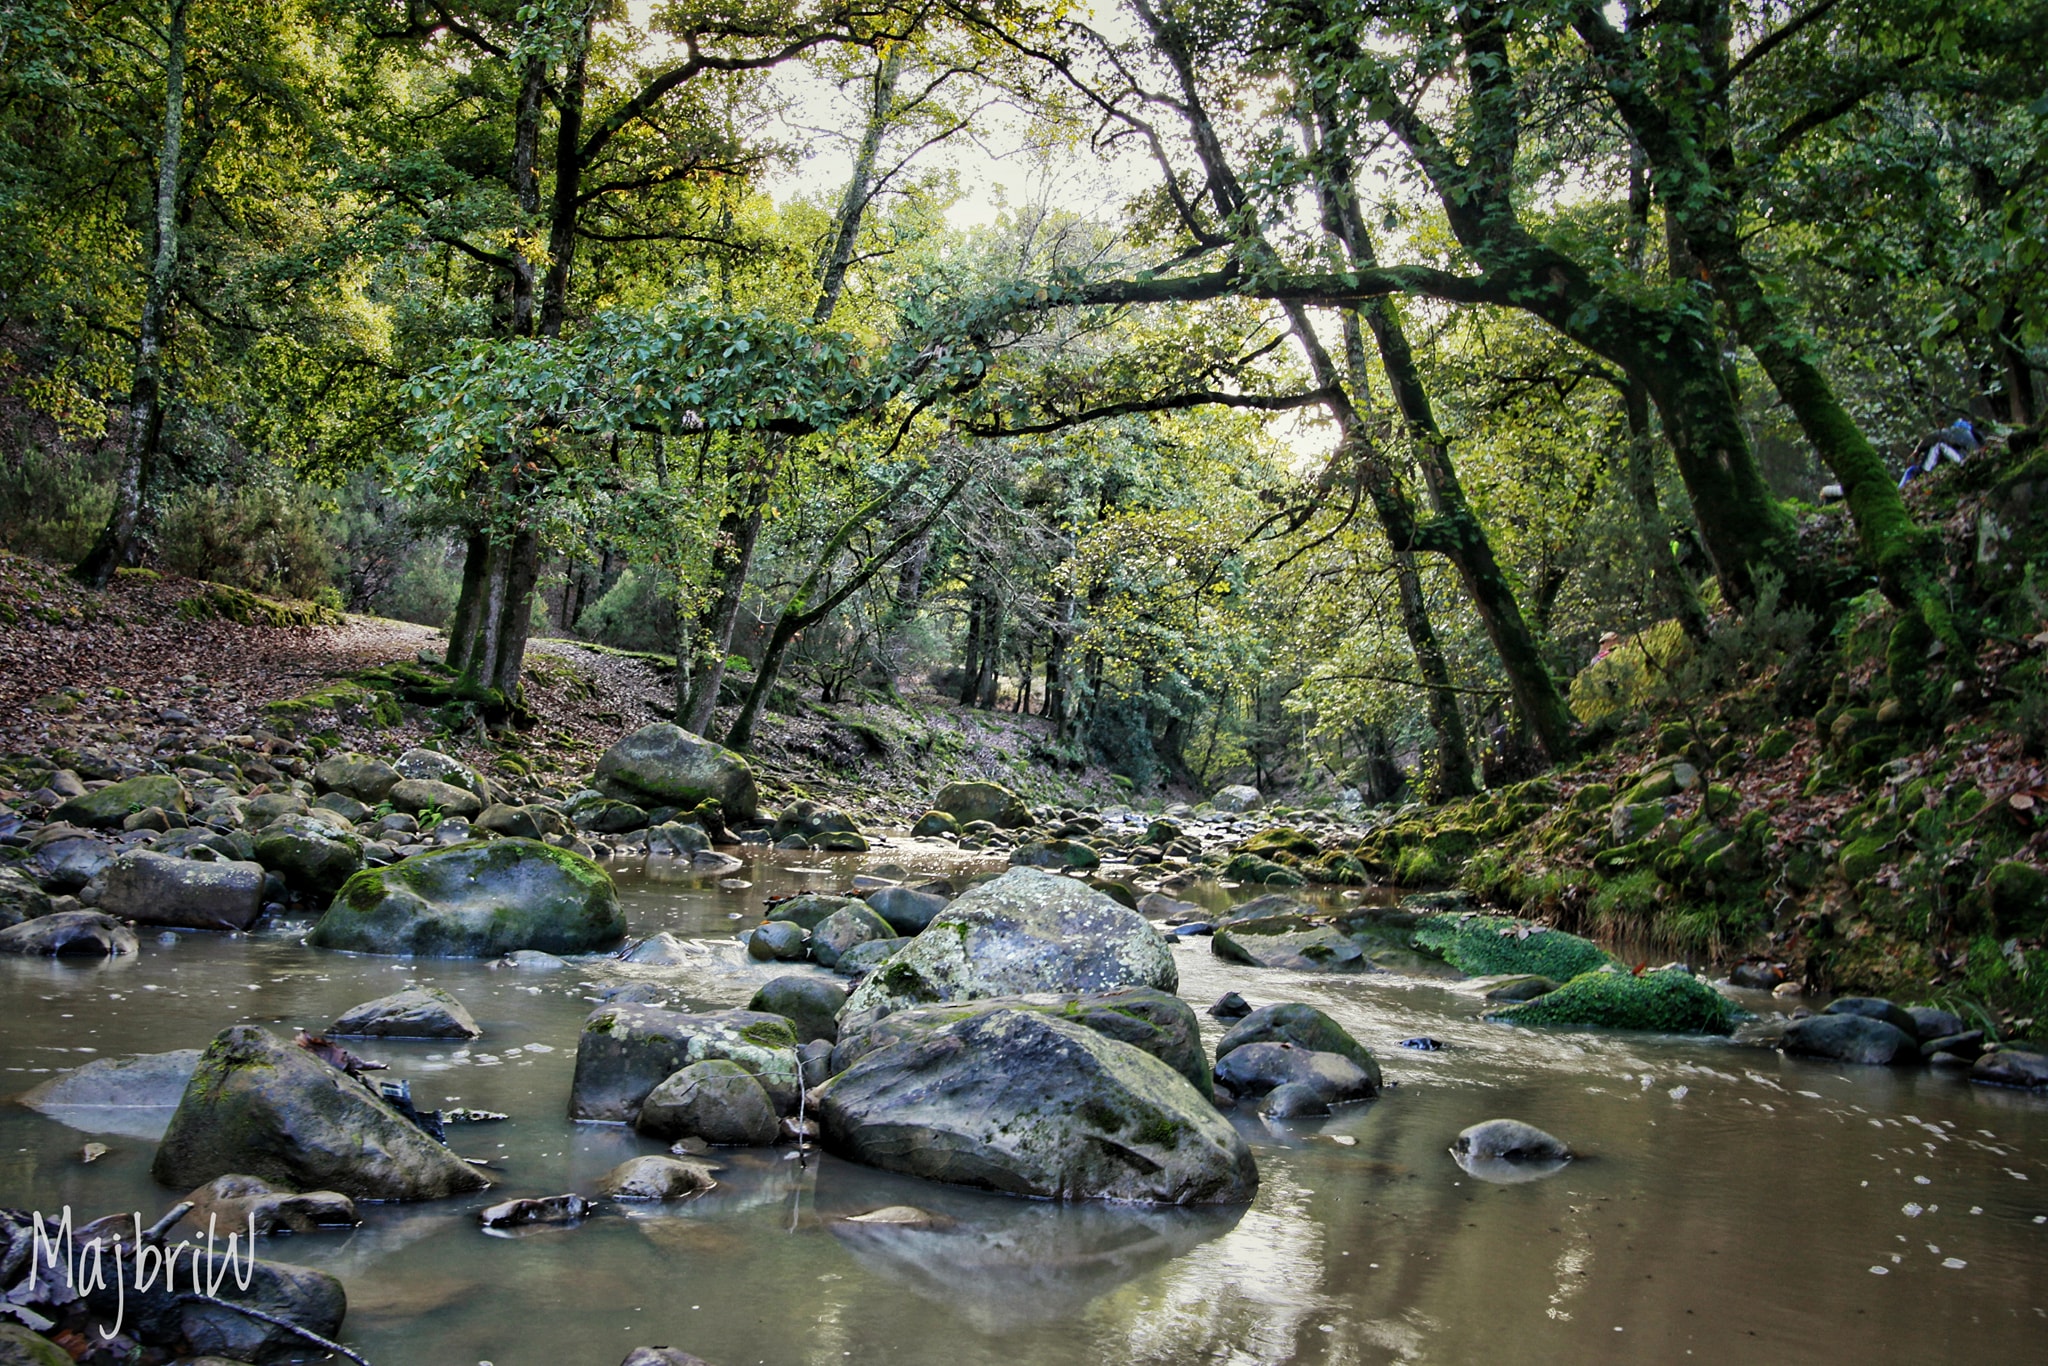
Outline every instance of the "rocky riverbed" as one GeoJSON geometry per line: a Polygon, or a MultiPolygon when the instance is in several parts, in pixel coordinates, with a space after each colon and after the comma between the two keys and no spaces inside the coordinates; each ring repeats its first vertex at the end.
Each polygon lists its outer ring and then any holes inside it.
{"type": "MultiPolygon", "coordinates": [[[[265,1278],[228,1305],[169,1303],[126,1325],[144,1360],[207,1351],[251,1360],[338,1344],[378,1362],[614,1360],[661,1342],[708,1360],[1302,1360],[1629,1359],[1701,1349],[1807,1360],[1797,1306],[1830,1303],[1836,1354],[1848,1303],[1868,1309],[1869,1344],[1972,1342],[1995,1356],[2042,1333],[2044,1064],[1928,1007],[1715,982],[1684,964],[1632,969],[1585,939],[1478,912],[1451,893],[1403,897],[1368,885],[1351,852],[1366,832],[1338,815],[1260,810],[1256,792],[1162,813],[1034,807],[985,781],[938,788],[912,831],[878,829],[812,800],[766,810],[743,760],[658,723],[602,755],[586,789],[520,794],[431,748],[380,755],[307,746],[270,771],[50,772],[4,819],[7,999],[0,1063],[27,1103],[0,1112],[11,1287],[36,1214],[131,1215],[129,1239],[182,1199],[192,1207],[146,1237],[171,1244],[222,1218],[258,1226],[265,1278]],[[1791,1213],[1833,1249],[1792,1265],[1765,1234],[1791,1213]],[[1901,1324],[1898,1277],[1918,1279],[1941,1327],[1901,1324]]],[[[105,1297],[68,1298],[48,1277],[10,1292],[36,1328],[85,1348],[105,1297]]]]}

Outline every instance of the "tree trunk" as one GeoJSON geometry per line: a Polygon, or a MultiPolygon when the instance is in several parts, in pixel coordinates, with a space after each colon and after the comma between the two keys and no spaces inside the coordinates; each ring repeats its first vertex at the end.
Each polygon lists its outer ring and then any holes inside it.
{"type": "Polygon", "coordinates": [[[907,44],[894,42],[880,58],[873,78],[869,114],[862,141],[835,223],[834,235],[819,272],[820,294],[813,311],[813,321],[822,324],[830,319],[842,291],[858,237],[858,231],[873,191],[875,165],[893,110],[895,89],[900,75],[907,44]]]}
{"type": "Polygon", "coordinates": [[[105,587],[118,568],[135,565],[139,558],[139,526],[161,433],[163,352],[170,326],[177,274],[179,205],[182,174],[183,101],[186,70],[186,23],[189,0],[172,0],[165,58],[165,105],[158,149],[153,218],[153,249],[137,331],[123,458],[117,478],[115,507],[93,548],[73,570],[74,576],[97,587],[105,587]]]}
{"type": "Polygon", "coordinates": [[[981,588],[980,573],[978,569],[970,587],[966,637],[963,650],[962,679],[957,700],[961,706],[973,706],[978,693],[983,642],[984,600],[981,588]]]}
{"type": "Polygon", "coordinates": [[[765,510],[765,498],[748,495],[741,504],[728,509],[721,521],[718,544],[713,563],[719,579],[719,593],[700,620],[689,649],[678,651],[678,715],[683,728],[701,736],[709,730],[715,712],[734,630],[765,510]]]}
{"type": "Polygon", "coordinates": [[[486,576],[488,567],[489,537],[485,531],[473,529],[467,537],[460,593],[448,628],[449,643],[445,656],[447,666],[458,672],[468,672],[472,666],[478,629],[481,619],[486,576]]]}
{"type": "Polygon", "coordinates": [[[1698,598],[1678,565],[1658,496],[1647,393],[1641,385],[1630,380],[1622,390],[1627,429],[1624,451],[1624,471],[1629,495],[1635,509],[1641,545],[1659,612],[1679,620],[1688,637],[1703,642],[1708,637],[1708,620],[1698,598]]]}
{"type": "Polygon", "coordinates": [[[1430,793],[1432,800],[1440,801],[1473,795],[1478,791],[1466,728],[1446,660],[1432,628],[1413,555],[1396,553],[1396,574],[1401,618],[1423,682],[1430,723],[1437,736],[1437,767],[1430,793]]]}

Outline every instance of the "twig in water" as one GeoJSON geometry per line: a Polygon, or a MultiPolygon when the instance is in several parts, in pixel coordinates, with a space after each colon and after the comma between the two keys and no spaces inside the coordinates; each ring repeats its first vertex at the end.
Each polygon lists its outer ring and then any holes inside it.
{"type": "Polygon", "coordinates": [[[227,1310],[288,1331],[322,1350],[345,1357],[361,1366],[372,1366],[367,1359],[345,1346],[321,1336],[300,1325],[262,1310],[198,1292],[186,1292],[177,1297],[183,1301],[200,1303],[227,1310]]]}

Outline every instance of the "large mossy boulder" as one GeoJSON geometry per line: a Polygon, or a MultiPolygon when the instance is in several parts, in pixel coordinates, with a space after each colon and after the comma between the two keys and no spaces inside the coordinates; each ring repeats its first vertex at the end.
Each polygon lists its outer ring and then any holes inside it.
{"type": "Polygon", "coordinates": [[[246,931],[262,914],[265,871],[259,863],[227,860],[207,861],[175,857],[147,850],[133,850],[119,855],[89,883],[86,899],[103,912],[139,924],[221,931],[246,931]]]}
{"type": "Polygon", "coordinates": [[[1005,1009],[976,1014],[869,1054],[822,1087],[818,1112],[823,1143],[834,1154],[886,1170],[1020,1195],[1063,1200],[1100,1199],[1163,1204],[1224,1203],[1249,1201],[1258,1183],[1256,1164],[1242,1137],[1182,1075],[1153,1056],[1073,1022],[1032,1011],[1005,1009]]]}
{"type": "Polygon", "coordinates": [[[51,811],[49,819],[53,823],[66,823],[88,828],[119,830],[130,815],[154,807],[169,812],[187,812],[186,794],[179,780],[171,775],[147,774],[111,784],[103,788],[70,798],[51,811]]]}
{"type": "Polygon", "coordinates": [[[835,1075],[871,1053],[900,1042],[923,1037],[957,1021],[998,1010],[1024,1010],[1062,1019],[1140,1049],[1172,1067],[1206,1098],[1213,1095],[1209,1071],[1194,1010],[1177,996],[1149,988],[1133,988],[1110,993],[1057,995],[1047,993],[908,1008],[883,1017],[867,1019],[835,1045],[830,1066],[835,1075]]]}
{"type": "Polygon", "coordinates": [[[782,1112],[795,1110],[800,1073],[796,1051],[800,1042],[790,1020],[780,1015],[748,1010],[690,1013],[628,1002],[602,1006],[586,1018],[579,1039],[568,1114],[571,1119],[631,1123],[653,1088],[691,1064],[714,1058],[730,1060],[756,1075],[782,1112]]]}
{"type": "Polygon", "coordinates": [[[490,804],[494,795],[489,784],[475,769],[452,757],[435,750],[413,747],[401,754],[393,766],[402,780],[435,782],[467,791],[482,804],[490,804]]]}
{"type": "Polygon", "coordinates": [[[1608,1028],[1673,1033],[1728,1035],[1744,1012],[1710,985],[1680,970],[1662,970],[1635,975],[1622,970],[1598,970],[1579,974],[1563,986],[1532,1001],[1489,1012],[1486,1018],[1518,1024],[1608,1028]]]}
{"type": "Polygon", "coordinates": [[[1101,993],[1135,986],[1177,991],[1178,972],[1167,942],[1143,917],[1073,879],[1028,868],[1014,868],[956,898],[906,947],[864,980],[847,1003],[845,1019],[868,1013],[885,1014],[908,1006],[1039,992],[1101,993]]]}
{"type": "Polygon", "coordinates": [[[331,896],[362,864],[362,843],[359,838],[311,815],[285,815],[260,829],[253,837],[254,861],[279,874],[293,890],[317,896],[331,896]]]}
{"type": "Polygon", "coordinates": [[[671,723],[655,723],[622,738],[603,754],[596,767],[595,786],[608,796],[650,808],[664,806],[691,810],[706,800],[716,800],[726,820],[747,820],[757,815],[759,802],[754,773],[743,757],[671,723]]]}
{"type": "Polygon", "coordinates": [[[490,1184],[483,1175],[390,1106],[364,1082],[256,1026],[241,1025],[222,1032],[203,1053],[158,1149],[151,1171],[157,1181],[182,1192],[228,1174],[250,1175],[297,1190],[332,1190],[359,1200],[422,1200],[475,1191],[490,1184]]]}
{"type": "Polygon", "coordinates": [[[1513,918],[1461,913],[1441,913],[1425,916],[1413,930],[1414,947],[1441,958],[1460,971],[1473,975],[1540,975],[1561,983],[1614,963],[1612,957],[1588,939],[1513,918]]]}
{"type": "Polygon", "coordinates": [[[999,827],[1014,828],[1030,824],[1030,814],[1016,794],[1001,784],[983,781],[953,782],[942,788],[932,802],[932,809],[949,816],[963,826],[975,821],[986,821],[999,827]]]}
{"type": "Polygon", "coordinates": [[[307,941],[317,947],[371,953],[435,957],[485,958],[527,949],[559,954],[601,951],[619,943],[627,929],[610,876],[589,858],[539,842],[509,838],[459,844],[382,868],[363,870],[345,883],[307,941]]]}

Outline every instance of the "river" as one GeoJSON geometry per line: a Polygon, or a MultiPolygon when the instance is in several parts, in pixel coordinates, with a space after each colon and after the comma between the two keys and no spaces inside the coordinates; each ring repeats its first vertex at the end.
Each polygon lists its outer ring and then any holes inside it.
{"type": "MultiPolygon", "coordinates": [[[[866,857],[748,851],[742,891],[694,875],[657,881],[623,865],[619,885],[636,937],[665,929],[700,949],[700,962],[672,969],[583,960],[555,973],[355,957],[304,948],[302,921],[241,938],[187,933],[104,964],[0,958],[0,1094],[95,1058],[200,1046],[233,1022],[318,1030],[347,1007],[417,980],[451,990],[487,1031],[474,1044],[362,1041],[355,1048],[411,1078],[417,1104],[507,1111],[509,1121],[450,1128],[458,1151],[490,1160],[500,1185],[485,1197],[412,1206],[365,1206],[359,1230],[267,1241],[264,1256],[321,1267],[344,1280],[351,1304],[343,1338],[377,1366],[612,1366],[639,1343],[679,1346],[718,1366],[887,1362],[910,1366],[1066,1366],[1077,1362],[1244,1363],[1930,1362],[2016,1363],[2048,1360],[2048,1099],[1969,1085],[1948,1074],[1815,1064],[1721,1041],[1525,1030],[1485,1023],[1472,986],[1411,971],[1336,977],[1237,967],[1214,958],[1205,938],[1177,945],[1182,995],[1201,1011],[1223,991],[1320,1006],[1376,1052],[1391,1084],[1380,1098],[1311,1122],[1236,1116],[1261,1166],[1259,1197],[1243,1210],[1169,1210],[1024,1202],[877,1173],[814,1152],[801,1167],[789,1151],[719,1151],[721,1186],[703,1199],[505,1236],[482,1233],[472,1211],[493,1199],[583,1190],[623,1157],[663,1148],[624,1129],[565,1120],[579,1023],[604,985],[635,979],[668,984],[693,1007],[737,1006],[786,966],[750,962],[732,937],[770,894],[837,885],[885,856],[927,873],[960,873],[960,859],[908,841],[866,857]],[[1585,1154],[1557,1175],[1521,1185],[1492,1185],[1465,1174],[1447,1152],[1459,1129],[1501,1115],[1543,1126],[1585,1154]],[[947,1216],[938,1228],[845,1223],[845,1216],[897,1203],[947,1216]],[[1442,1041],[1435,1053],[1400,1048],[1413,1035],[1442,1041]]],[[[178,1197],[150,1181],[151,1134],[84,1133],[12,1104],[0,1107],[0,1205],[153,1216],[178,1197]],[[79,1151],[92,1138],[111,1150],[88,1166],[79,1151]]],[[[1222,1026],[1201,1014],[1209,1045],[1222,1026]]]]}

